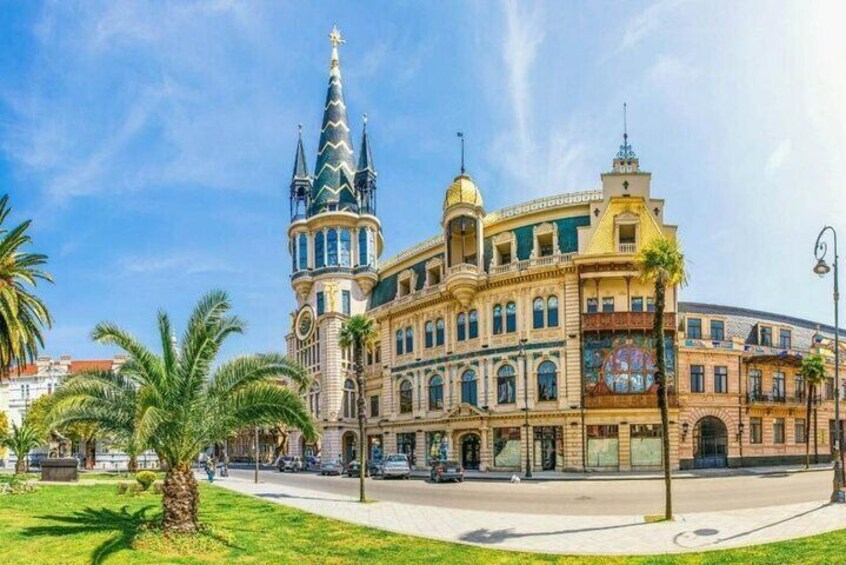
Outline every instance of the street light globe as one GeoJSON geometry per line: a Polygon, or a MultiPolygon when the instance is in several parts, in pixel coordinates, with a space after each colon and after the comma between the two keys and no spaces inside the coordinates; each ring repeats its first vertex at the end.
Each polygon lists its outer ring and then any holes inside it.
{"type": "Polygon", "coordinates": [[[821,277],[827,274],[830,270],[830,268],[824,259],[820,258],[816,264],[813,269],[814,272],[821,277]]]}

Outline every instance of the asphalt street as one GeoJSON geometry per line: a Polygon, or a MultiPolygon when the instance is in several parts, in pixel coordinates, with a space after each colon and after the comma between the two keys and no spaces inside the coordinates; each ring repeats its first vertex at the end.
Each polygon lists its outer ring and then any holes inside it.
{"type": "MultiPolygon", "coordinates": [[[[367,478],[367,497],[373,499],[439,507],[544,514],[595,515],[645,515],[663,513],[663,480],[599,480],[524,482],[518,483],[483,481],[437,484],[422,480],[388,480],[367,478]]],[[[831,493],[831,471],[806,472],[747,476],[716,477],[676,480],[673,487],[675,512],[708,512],[791,504],[813,501],[826,501],[831,493]]],[[[357,496],[359,479],[333,476],[323,477],[310,472],[284,474],[274,470],[261,470],[259,482],[287,485],[330,493],[357,496]]],[[[252,480],[254,471],[242,469],[230,469],[231,476],[252,480]]]]}

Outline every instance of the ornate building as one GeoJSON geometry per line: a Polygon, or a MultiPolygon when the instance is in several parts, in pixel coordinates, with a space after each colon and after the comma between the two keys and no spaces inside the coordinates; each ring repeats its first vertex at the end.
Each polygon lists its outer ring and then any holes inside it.
{"type": "MultiPolygon", "coordinates": [[[[366,444],[371,453],[402,452],[411,455],[417,468],[445,455],[479,470],[612,470],[655,469],[661,466],[660,418],[654,393],[653,288],[639,279],[633,262],[639,249],[657,236],[676,237],[676,227],[664,222],[664,201],[651,196],[651,174],[642,170],[626,134],[608,172],[601,174],[601,190],[550,196],[492,212],[485,211],[482,191],[463,169],[445,189],[439,234],[379,264],[383,243],[376,207],[376,174],[365,124],[355,162],[343,95],[338,50],[340,35],[333,29],[329,83],[314,175],[309,174],[300,134],[290,190],[291,218],[288,234],[293,273],[290,280],[298,302],[287,350],[314,375],[307,403],[323,431],[319,444],[306,444],[295,430],[291,435],[290,452],[352,459],[361,442],[357,436],[356,397],[365,394],[368,420],[366,444]],[[345,318],[365,312],[379,323],[381,341],[367,356],[366,390],[357,391],[347,352],[338,347],[338,331],[345,318]]],[[[672,389],[670,396],[671,457],[674,467],[719,466],[789,461],[804,455],[804,387],[795,379],[800,356],[818,345],[811,322],[745,310],[679,302],[676,289],[667,289],[666,358],[672,389]]],[[[815,406],[823,423],[816,435],[821,455],[829,453],[829,389],[815,406]]]]}

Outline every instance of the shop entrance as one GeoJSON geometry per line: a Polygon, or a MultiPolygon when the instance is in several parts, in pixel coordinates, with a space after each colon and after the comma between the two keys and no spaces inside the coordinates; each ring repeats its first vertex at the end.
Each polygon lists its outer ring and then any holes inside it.
{"type": "Polygon", "coordinates": [[[712,416],[708,416],[699,420],[694,429],[694,444],[695,448],[694,459],[694,468],[716,468],[727,467],[727,448],[728,438],[726,426],[720,419],[712,416]]]}
{"type": "Polygon", "coordinates": [[[557,455],[562,438],[561,428],[556,426],[543,426],[534,428],[535,452],[534,450],[535,458],[534,465],[539,465],[542,470],[556,470],[557,455]]]}
{"type": "Polygon", "coordinates": [[[465,469],[470,469],[475,470],[479,469],[480,463],[480,437],[476,434],[467,434],[462,439],[461,446],[462,464],[465,469]]]}

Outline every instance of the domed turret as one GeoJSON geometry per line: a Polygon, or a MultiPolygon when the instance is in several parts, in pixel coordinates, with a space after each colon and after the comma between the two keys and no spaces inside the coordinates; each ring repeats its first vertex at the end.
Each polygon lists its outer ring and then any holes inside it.
{"type": "Polygon", "coordinates": [[[483,207],[483,200],[480,191],[470,176],[463,173],[455,178],[453,182],[447,189],[443,204],[443,210],[445,211],[449,208],[457,204],[467,204],[474,206],[483,207]]]}

